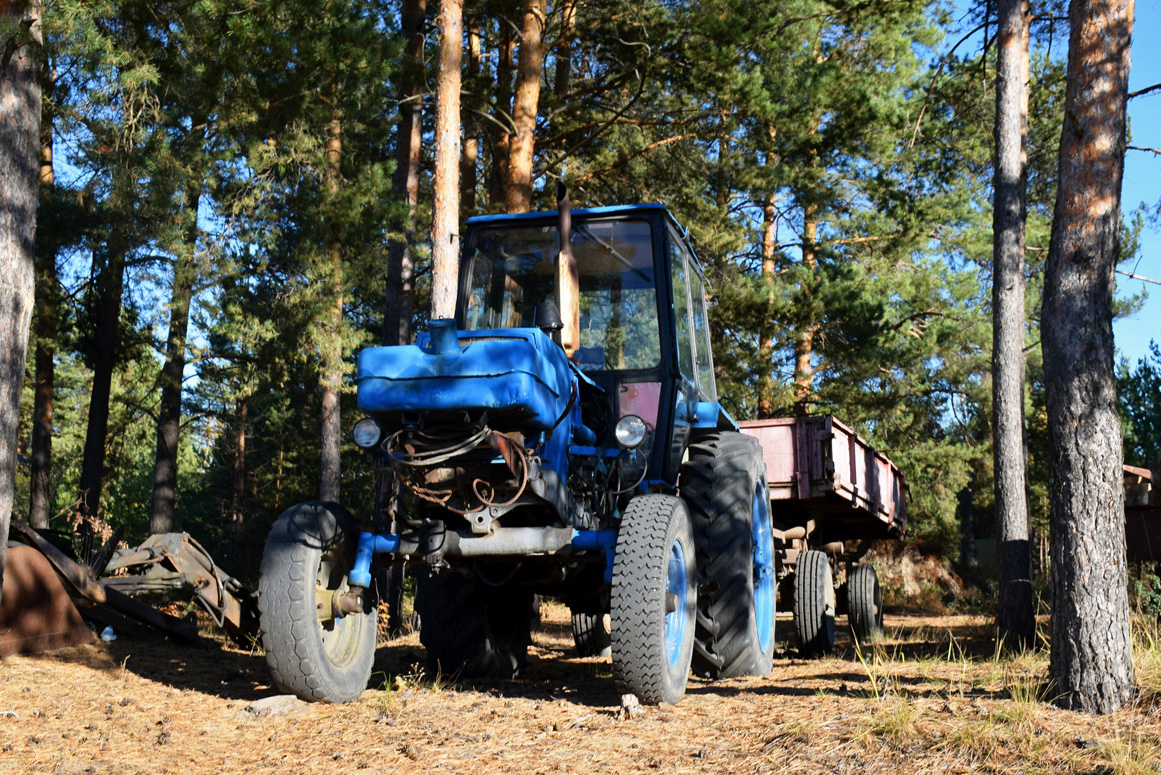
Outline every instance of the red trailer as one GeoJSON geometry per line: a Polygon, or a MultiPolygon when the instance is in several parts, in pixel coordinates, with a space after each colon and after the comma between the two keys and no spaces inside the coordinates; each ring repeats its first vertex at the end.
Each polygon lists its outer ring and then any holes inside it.
{"type": "Polygon", "coordinates": [[[1125,465],[1124,471],[1127,559],[1133,561],[1161,562],[1161,493],[1155,485],[1158,480],[1156,472],[1161,469],[1161,454],[1154,463],[1154,470],[1125,465]]]}
{"type": "Polygon", "coordinates": [[[742,431],[757,438],[763,447],[774,532],[778,547],[778,574],[783,592],[789,592],[801,651],[808,654],[825,653],[834,647],[834,616],[846,611],[853,635],[862,642],[874,637],[882,627],[881,591],[874,568],[859,562],[873,539],[901,537],[907,524],[905,479],[897,466],[833,416],[779,418],[741,422],[742,431]]]}

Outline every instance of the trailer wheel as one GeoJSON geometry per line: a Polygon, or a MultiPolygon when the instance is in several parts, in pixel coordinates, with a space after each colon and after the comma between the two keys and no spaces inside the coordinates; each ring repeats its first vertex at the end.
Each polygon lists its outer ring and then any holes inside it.
{"type": "Polygon", "coordinates": [[[578,655],[582,657],[605,656],[611,656],[610,622],[609,615],[602,613],[590,613],[573,611],[571,617],[574,642],[578,655]]]}
{"type": "Polygon", "coordinates": [[[774,548],[762,450],[756,439],[737,432],[724,432],[706,437],[690,447],[688,463],[682,468],[680,482],[682,497],[689,508],[697,542],[701,588],[693,665],[694,674],[710,678],[767,674],[772,667],[776,597],[774,548]]]}
{"type": "Polygon", "coordinates": [[[828,653],[833,650],[835,631],[835,595],[830,565],[827,557],[822,551],[810,550],[799,555],[794,576],[794,621],[798,633],[799,649],[804,656],[815,656],[828,653]]]}
{"type": "Polygon", "coordinates": [[[868,565],[858,564],[851,570],[847,580],[848,610],[848,620],[853,637],[860,643],[867,643],[882,634],[883,617],[881,588],[874,568],[868,565]]]}
{"type": "Polygon", "coordinates": [[[291,507],[276,520],[267,539],[260,570],[258,603],[263,647],[275,682],[280,688],[306,701],[345,702],[358,698],[370,678],[376,647],[377,619],[372,590],[364,591],[363,612],[333,615],[335,594],[348,591],[348,574],[353,566],[357,536],[354,520],[344,508],[336,503],[312,502],[291,507]]]}
{"type": "Polygon", "coordinates": [[[426,667],[432,673],[467,678],[515,678],[525,666],[530,639],[532,592],[518,587],[490,586],[476,576],[467,577],[451,572],[438,572],[422,569],[416,575],[416,609],[420,623],[420,639],[426,650],[426,667]]]}
{"type": "Polygon", "coordinates": [[[690,669],[697,598],[695,550],[687,509],[679,498],[663,495],[641,495],[632,500],[624,513],[619,531],[613,568],[611,599],[611,651],[614,677],[620,691],[633,693],[645,704],[676,703],[684,694],[690,669]]]}

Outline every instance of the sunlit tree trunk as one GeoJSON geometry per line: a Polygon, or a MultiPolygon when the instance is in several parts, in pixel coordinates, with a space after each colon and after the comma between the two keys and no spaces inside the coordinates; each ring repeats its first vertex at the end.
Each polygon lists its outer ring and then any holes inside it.
{"type": "Polygon", "coordinates": [[[545,21],[545,0],[523,0],[523,21],[519,54],[519,66],[513,105],[513,124],[515,132],[511,139],[509,170],[509,181],[506,193],[507,211],[513,213],[527,212],[531,209],[533,163],[536,125],[544,52],[542,35],[545,21]]]}
{"type": "Polygon", "coordinates": [[[1053,687],[1050,693],[1064,707],[1110,714],[1125,706],[1135,692],[1130,634],[1123,484],[1123,450],[1116,392],[1112,307],[1122,224],[1120,198],[1126,140],[1126,103],[1134,0],[1073,0],[1070,10],[1070,35],[1064,120],[1059,150],[1058,187],[1046,273],[1041,325],[1050,448],[1051,570],[1053,603],[1050,672],[1053,687]]]}
{"type": "MultiPolygon", "coordinates": [[[[813,379],[814,371],[812,363],[815,336],[820,326],[815,320],[804,323],[795,340],[795,363],[794,386],[797,411],[802,414],[808,414],[813,393],[813,379]]],[[[802,263],[812,272],[817,269],[817,211],[813,204],[804,205],[804,216],[802,246],[802,263]]]]}
{"type": "Polygon", "coordinates": [[[434,203],[432,237],[433,281],[431,307],[431,319],[452,318],[455,310],[459,241],[460,102],[462,49],[462,0],[446,0],[441,5],[439,20],[439,67],[437,81],[437,104],[435,144],[434,203]]]}
{"type": "Polygon", "coordinates": [[[320,372],[321,406],[320,500],[338,502],[341,498],[341,435],[340,392],[344,366],[342,358],[343,324],[343,274],[341,242],[337,227],[334,198],[339,195],[341,184],[342,130],[341,117],[336,116],[328,124],[325,148],[324,189],[331,200],[323,273],[326,292],[322,299],[323,317],[320,372]]]}
{"type": "MultiPolygon", "coordinates": [[[[773,370],[774,348],[774,324],[769,309],[763,320],[759,353],[759,363],[761,370],[759,378],[758,418],[769,418],[774,416],[774,404],[773,397],[774,389],[773,370]]],[[[767,298],[772,307],[774,293],[773,286],[777,270],[776,254],[777,212],[776,206],[777,194],[769,194],[764,205],[762,237],[762,277],[768,288],[767,298]]]]}
{"type": "Polygon", "coordinates": [[[1029,16],[1027,0],[1000,0],[997,57],[995,134],[996,151],[994,187],[993,330],[992,375],[993,399],[993,446],[999,585],[997,620],[1000,636],[1007,646],[1022,649],[1033,645],[1035,633],[1031,571],[1030,525],[1026,497],[1024,433],[1025,335],[1025,281],[1024,277],[1027,122],[1029,63],[1029,16]]]}
{"type": "Polygon", "coordinates": [[[478,165],[479,155],[479,125],[476,114],[479,104],[481,47],[481,20],[477,14],[467,20],[467,47],[468,57],[465,93],[471,101],[468,107],[462,112],[463,134],[463,145],[461,167],[461,207],[466,218],[475,213],[477,206],[478,165]]]}
{"type": "Polygon", "coordinates": [[[494,108],[491,123],[491,165],[489,173],[489,196],[491,204],[504,202],[509,178],[509,164],[512,118],[512,84],[515,56],[515,41],[512,29],[505,18],[499,21],[499,35],[495,54],[497,59],[494,108]]]}

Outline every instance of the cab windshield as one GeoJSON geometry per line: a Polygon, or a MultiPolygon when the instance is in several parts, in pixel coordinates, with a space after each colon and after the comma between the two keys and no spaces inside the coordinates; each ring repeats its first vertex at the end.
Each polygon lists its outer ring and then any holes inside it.
{"type": "MultiPolygon", "coordinates": [[[[580,345],[574,360],[586,370],[647,369],[660,365],[658,314],[650,224],[643,220],[588,222],[573,223],[571,241],[579,272],[580,308],[580,345]]],[[[534,311],[539,303],[553,300],[554,262],[559,249],[558,227],[499,224],[478,230],[471,260],[471,276],[465,311],[465,330],[535,327],[534,311]]]]}

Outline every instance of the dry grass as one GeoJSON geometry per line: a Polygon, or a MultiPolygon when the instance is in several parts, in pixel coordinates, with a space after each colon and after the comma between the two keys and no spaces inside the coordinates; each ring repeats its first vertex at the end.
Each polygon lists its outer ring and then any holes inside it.
{"type": "Polygon", "coordinates": [[[567,610],[548,604],[525,676],[513,682],[462,684],[422,673],[419,644],[414,635],[381,646],[372,687],[358,702],[342,706],[296,704],[284,715],[261,717],[245,710],[253,701],[275,694],[260,654],[227,649],[201,651],[127,640],[53,654],[0,660],[0,773],[389,773],[397,771],[455,773],[776,773],[1060,772],[1145,774],[1161,773],[1161,660],[1156,629],[1140,631],[1137,660],[1143,695],[1135,706],[1110,717],[1093,718],[1057,709],[1043,701],[1044,654],[1008,658],[995,655],[988,621],[969,617],[888,617],[889,636],[860,653],[845,641],[835,658],[804,661],[781,649],[770,677],[709,683],[692,681],[686,699],[676,707],[650,708],[631,720],[618,718],[619,699],[607,660],[578,658],[572,653],[567,610]]]}

